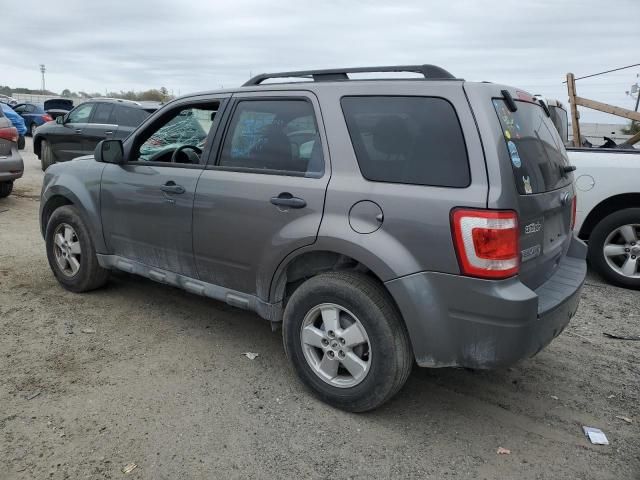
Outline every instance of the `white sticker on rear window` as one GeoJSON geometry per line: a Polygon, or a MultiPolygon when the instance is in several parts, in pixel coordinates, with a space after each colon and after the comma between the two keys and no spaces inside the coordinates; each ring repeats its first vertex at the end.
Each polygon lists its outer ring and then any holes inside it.
{"type": "Polygon", "coordinates": [[[522,176],[524,190],[526,194],[531,194],[532,192],[532,190],[530,178],[529,176],[522,176]]]}
{"type": "Polygon", "coordinates": [[[515,143],[509,140],[507,143],[512,163],[516,168],[520,168],[522,165],[521,159],[520,157],[516,146],[515,143]]]}

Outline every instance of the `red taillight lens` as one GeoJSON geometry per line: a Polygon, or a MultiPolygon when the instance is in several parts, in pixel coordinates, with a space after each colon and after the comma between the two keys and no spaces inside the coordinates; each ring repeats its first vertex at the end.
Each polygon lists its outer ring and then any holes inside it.
{"type": "Polygon", "coordinates": [[[517,214],[513,211],[454,209],[451,215],[453,238],[462,273],[470,276],[496,279],[509,277],[517,274],[519,267],[519,238],[517,214]]]}
{"type": "Polygon", "coordinates": [[[571,226],[571,230],[573,230],[575,226],[576,221],[577,207],[577,195],[574,195],[573,199],[572,200],[572,207],[571,226]]]}
{"type": "Polygon", "coordinates": [[[4,128],[0,128],[0,138],[14,142],[18,142],[19,137],[17,129],[14,127],[8,127],[4,128]]]}
{"type": "Polygon", "coordinates": [[[41,117],[44,122],[49,122],[53,120],[53,119],[49,114],[45,114],[41,117]]]}

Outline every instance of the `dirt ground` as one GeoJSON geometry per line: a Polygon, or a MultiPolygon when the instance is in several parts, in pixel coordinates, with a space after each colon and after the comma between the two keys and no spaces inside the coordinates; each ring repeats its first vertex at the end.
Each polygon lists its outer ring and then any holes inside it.
{"type": "Polygon", "coordinates": [[[640,292],[611,287],[590,274],[578,313],[564,333],[536,357],[501,371],[481,372],[453,369],[415,369],[403,391],[387,405],[368,414],[347,414],[316,401],[296,379],[284,356],[280,335],[271,333],[269,324],[250,313],[127,274],[115,274],[106,288],[83,296],[64,291],[49,270],[37,220],[42,173],[36,156],[25,152],[26,177],[16,183],[15,194],[0,201],[0,479],[116,479],[341,478],[599,479],[640,479],[640,342],[609,339],[602,332],[640,335],[640,292]],[[606,432],[610,446],[591,445],[582,433],[582,425],[597,427],[606,432]],[[260,353],[253,362],[241,354],[248,351],[260,353]],[[130,462],[138,466],[128,475],[121,471],[130,462]],[[497,455],[498,446],[511,450],[509,455],[497,455]]]}

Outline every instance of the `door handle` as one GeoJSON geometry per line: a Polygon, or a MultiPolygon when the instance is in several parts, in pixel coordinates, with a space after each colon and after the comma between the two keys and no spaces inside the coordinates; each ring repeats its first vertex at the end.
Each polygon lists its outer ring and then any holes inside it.
{"type": "Polygon", "coordinates": [[[112,135],[113,133],[113,131],[105,131],[104,134],[107,135],[112,135]]]}
{"type": "Polygon", "coordinates": [[[271,198],[270,201],[273,205],[286,207],[293,208],[303,208],[307,205],[305,200],[301,198],[295,197],[289,192],[284,192],[276,196],[271,198]]]}
{"type": "Polygon", "coordinates": [[[76,134],[78,134],[82,133],[82,129],[78,128],[76,128],[75,131],[76,134]]]}
{"type": "Polygon", "coordinates": [[[186,190],[185,189],[184,187],[176,184],[172,181],[168,181],[168,182],[160,187],[160,189],[164,192],[174,194],[184,194],[186,190]]]}

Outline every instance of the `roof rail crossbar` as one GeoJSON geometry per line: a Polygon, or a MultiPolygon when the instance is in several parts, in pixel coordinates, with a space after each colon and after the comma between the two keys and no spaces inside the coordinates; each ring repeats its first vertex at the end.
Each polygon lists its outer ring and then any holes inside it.
{"type": "Polygon", "coordinates": [[[299,71],[281,72],[256,75],[242,85],[245,86],[252,86],[259,85],[267,79],[280,78],[302,78],[311,79],[314,81],[338,81],[349,80],[348,73],[355,73],[403,72],[412,72],[421,74],[427,79],[431,80],[456,79],[451,73],[438,66],[427,64],[423,65],[384,66],[372,67],[362,67],[299,71]]]}

